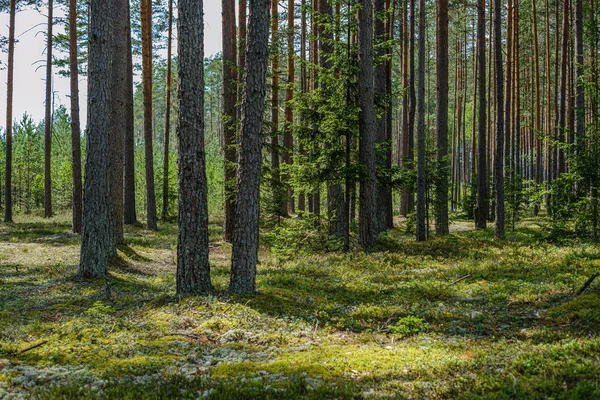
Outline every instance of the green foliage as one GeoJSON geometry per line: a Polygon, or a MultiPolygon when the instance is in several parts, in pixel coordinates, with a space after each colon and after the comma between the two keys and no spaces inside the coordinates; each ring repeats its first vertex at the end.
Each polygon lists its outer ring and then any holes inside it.
{"type": "Polygon", "coordinates": [[[392,334],[401,336],[406,337],[414,335],[422,332],[426,332],[428,328],[428,325],[422,318],[414,316],[407,316],[398,320],[398,322],[394,325],[389,326],[389,329],[392,334]]]}

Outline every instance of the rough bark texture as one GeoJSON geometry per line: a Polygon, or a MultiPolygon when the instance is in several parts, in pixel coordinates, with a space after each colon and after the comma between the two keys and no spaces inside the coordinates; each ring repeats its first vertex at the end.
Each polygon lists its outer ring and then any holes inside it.
{"type": "Polygon", "coordinates": [[[152,230],[157,230],[157,221],[153,154],[153,112],[152,89],[153,85],[152,44],[152,4],[151,0],[141,0],[142,56],[142,67],[144,122],[144,138],[146,189],[147,229],[152,230]]]}
{"type": "Polygon", "coordinates": [[[250,10],[246,57],[247,64],[253,66],[245,72],[242,107],[241,130],[241,141],[239,163],[237,174],[237,200],[239,205],[236,209],[236,222],[234,230],[232,257],[232,265],[230,283],[230,291],[236,293],[251,293],[256,291],[256,268],[258,260],[260,180],[262,161],[262,151],[264,107],[266,92],[266,76],[268,60],[268,46],[270,15],[270,0],[250,0],[250,10]]]}
{"type": "Polygon", "coordinates": [[[114,238],[116,244],[124,244],[123,217],[124,213],[123,200],[123,183],[124,142],[126,126],[127,82],[128,55],[127,51],[128,11],[128,0],[112,0],[114,17],[114,40],[112,90],[112,112],[110,136],[110,142],[111,150],[110,154],[111,186],[113,218],[114,224],[114,238]]]}
{"type": "Polygon", "coordinates": [[[360,8],[358,12],[358,61],[359,75],[358,79],[360,112],[359,117],[359,133],[360,137],[359,150],[359,162],[366,173],[360,184],[359,219],[359,242],[362,247],[367,248],[373,247],[378,240],[377,223],[377,192],[375,138],[376,127],[374,106],[373,61],[373,5],[372,0],[359,0],[360,8]]]}
{"type": "MultiPolygon", "coordinates": [[[[131,35],[131,30],[130,18],[127,19],[127,59],[126,104],[126,120],[124,154],[124,224],[134,224],[137,222],[135,185],[135,156],[134,152],[135,148],[134,137],[134,106],[133,75],[133,65],[131,35]]],[[[130,6],[128,1],[128,15],[130,15],[130,6]]]]}
{"type": "Polygon", "coordinates": [[[86,156],[81,244],[79,276],[83,278],[92,278],[107,275],[109,258],[114,252],[113,223],[110,176],[110,158],[106,156],[110,151],[110,126],[112,99],[112,66],[114,27],[112,0],[90,0],[90,31],[88,79],[88,119],[86,143],[86,156]]]}
{"type": "Polygon", "coordinates": [[[476,227],[482,229],[486,228],[488,211],[488,188],[487,153],[487,108],[486,67],[486,39],[485,0],[478,0],[477,41],[478,93],[478,150],[477,183],[477,196],[476,227]]]}
{"type": "MultiPolygon", "coordinates": [[[[557,136],[559,144],[566,144],[567,115],[567,110],[566,106],[567,102],[567,89],[568,73],[567,68],[569,61],[569,0],[564,0],[563,5],[563,22],[561,51],[560,72],[560,104],[558,116],[558,134],[557,136]]],[[[557,150],[557,172],[559,175],[566,172],[565,151],[559,146],[557,150]]]]}
{"type": "Polygon", "coordinates": [[[72,228],[74,233],[81,233],[82,217],[82,182],[81,159],[81,137],[80,118],[79,95],[79,81],[77,39],[77,0],[69,0],[69,21],[70,67],[70,84],[71,118],[72,169],[73,194],[72,211],[72,228]]]}
{"type": "Polygon", "coordinates": [[[45,105],[45,122],[44,145],[44,217],[49,218],[53,216],[52,205],[52,188],[51,165],[52,143],[52,106],[53,102],[52,81],[52,65],[53,35],[53,0],[48,0],[47,42],[46,53],[47,57],[46,62],[46,82],[45,105]]]}
{"type": "Polygon", "coordinates": [[[178,81],[178,100],[179,110],[177,126],[179,197],[178,204],[179,208],[176,281],[177,285],[177,294],[201,294],[211,290],[208,238],[208,223],[207,182],[205,166],[204,133],[204,99],[201,95],[204,91],[204,47],[203,0],[178,0],[178,52],[179,58],[178,81]]]}
{"type": "MultiPolygon", "coordinates": [[[[285,116],[284,137],[284,141],[285,153],[283,159],[286,164],[293,165],[293,144],[294,144],[292,131],[293,117],[294,118],[292,104],[293,98],[295,77],[294,42],[295,0],[288,0],[287,53],[287,68],[288,72],[286,94],[285,116]]],[[[295,209],[294,192],[289,186],[287,192],[287,209],[288,213],[294,213],[295,209]]]]}
{"type": "Polygon", "coordinates": [[[575,13],[576,67],[575,66],[576,74],[575,82],[576,80],[575,117],[575,137],[578,149],[580,149],[581,141],[585,133],[585,101],[584,88],[582,80],[584,75],[583,69],[584,63],[584,40],[583,33],[584,29],[583,22],[583,0],[575,0],[575,13]]]}
{"type": "MultiPolygon", "coordinates": [[[[415,79],[416,78],[415,57],[415,40],[416,18],[416,11],[415,0],[410,0],[410,30],[409,53],[409,73],[410,77],[409,82],[409,94],[408,127],[408,162],[409,168],[414,169],[414,142],[415,124],[417,103],[415,79]]],[[[408,190],[408,211],[413,213],[415,204],[414,195],[414,189],[410,188],[408,190]]]]}
{"type": "Polygon", "coordinates": [[[450,167],[447,157],[448,153],[448,90],[449,86],[448,75],[448,0],[439,0],[438,4],[437,63],[437,114],[436,118],[437,146],[438,151],[437,156],[439,175],[436,187],[436,233],[439,235],[445,235],[449,233],[448,209],[448,175],[450,167]]]}
{"type": "Polygon", "coordinates": [[[13,123],[12,119],[14,78],[14,58],[15,34],[16,0],[11,0],[10,5],[9,30],[7,78],[7,95],[6,134],[6,156],[5,179],[5,205],[4,222],[8,223],[13,222],[12,211],[12,137],[13,123]]]}
{"type": "MultiPolygon", "coordinates": [[[[305,94],[308,89],[308,85],[306,62],[306,39],[307,29],[306,6],[306,0],[302,0],[301,5],[301,19],[300,48],[300,58],[301,62],[300,79],[300,91],[305,94]]],[[[300,192],[298,196],[298,211],[306,211],[306,196],[304,192],[300,192]]],[[[300,146],[299,150],[302,155],[305,155],[305,152],[301,145],[300,146]]]]}
{"type": "Polygon", "coordinates": [[[162,220],[165,221],[169,218],[169,164],[170,149],[171,105],[172,71],[172,36],[173,14],[173,0],[169,0],[168,32],[167,47],[167,68],[166,85],[165,118],[163,156],[163,193],[162,216],[162,220]]]}
{"type": "Polygon", "coordinates": [[[223,239],[226,243],[232,241],[235,212],[235,186],[237,154],[235,146],[236,142],[236,127],[237,111],[236,107],[238,90],[237,73],[237,47],[235,13],[235,0],[222,0],[223,30],[223,105],[224,159],[224,177],[225,185],[224,192],[225,196],[224,203],[224,228],[223,239]]]}
{"type": "Polygon", "coordinates": [[[494,35],[493,33],[495,60],[495,79],[496,83],[495,100],[496,113],[495,117],[496,129],[496,137],[494,167],[495,191],[495,214],[496,218],[495,231],[495,237],[499,239],[504,237],[505,230],[504,223],[505,214],[504,205],[504,102],[504,80],[502,42],[502,4],[501,0],[494,0],[494,35]]]}
{"type": "Polygon", "coordinates": [[[272,18],[272,31],[271,44],[272,48],[271,85],[271,177],[271,187],[273,199],[273,211],[276,216],[287,216],[287,208],[285,202],[285,195],[281,181],[280,172],[279,125],[279,94],[280,90],[279,85],[279,27],[278,0],[272,0],[271,10],[272,18]]]}
{"type": "Polygon", "coordinates": [[[416,214],[416,241],[425,241],[427,238],[426,223],[425,219],[426,215],[426,186],[425,165],[426,161],[425,146],[425,17],[426,13],[425,6],[425,0],[419,0],[419,39],[418,62],[418,73],[417,134],[417,191],[416,214]]]}

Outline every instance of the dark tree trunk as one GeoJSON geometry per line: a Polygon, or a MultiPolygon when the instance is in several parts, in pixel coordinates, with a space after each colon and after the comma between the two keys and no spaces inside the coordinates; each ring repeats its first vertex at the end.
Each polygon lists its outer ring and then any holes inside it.
{"type": "Polygon", "coordinates": [[[178,226],[177,265],[177,295],[206,293],[212,289],[210,275],[208,237],[208,207],[207,198],[208,194],[205,164],[204,135],[204,97],[197,95],[204,92],[204,43],[203,0],[178,0],[178,56],[179,60],[178,77],[179,82],[178,99],[179,109],[177,127],[179,193],[178,209],[178,226]]]}
{"type": "Polygon", "coordinates": [[[504,79],[502,55],[502,28],[501,24],[502,18],[502,4],[501,0],[494,0],[494,41],[495,63],[496,96],[495,100],[496,112],[495,118],[496,128],[496,140],[494,166],[495,192],[495,214],[496,218],[495,231],[495,237],[499,239],[503,238],[505,232],[504,219],[505,215],[504,204],[504,105],[504,79]]]}
{"type": "Polygon", "coordinates": [[[477,228],[482,229],[486,228],[488,212],[488,182],[487,159],[487,108],[486,67],[486,27],[485,0],[478,0],[477,50],[478,64],[478,84],[479,88],[478,95],[479,100],[478,109],[478,136],[477,197],[477,203],[476,222],[477,228]]]}
{"type": "Polygon", "coordinates": [[[439,235],[445,235],[449,233],[448,209],[448,174],[450,166],[447,160],[448,150],[448,89],[449,85],[448,74],[448,0],[439,0],[438,5],[438,33],[437,56],[437,117],[436,115],[437,146],[438,152],[437,157],[439,172],[438,182],[436,186],[436,233],[439,235]]]}
{"type": "MultiPolygon", "coordinates": [[[[415,40],[416,18],[416,13],[415,0],[410,0],[410,34],[408,64],[409,62],[409,80],[408,129],[408,164],[409,168],[414,169],[414,144],[415,124],[417,101],[415,83],[416,78],[415,57],[415,40]]],[[[410,187],[408,190],[408,212],[414,212],[414,190],[410,187]]]]}
{"type": "Polygon", "coordinates": [[[230,291],[236,293],[251,293],[256,291],[256,268],[258,260],[260,180],[262,161],[262,127],[264,115],[264,104],[266,93],[266,76],[268,60],[268,47],[270,12],[270,0],[250,0],[250,9],[249,26],[246,55],[248,65],[253,66],[245,72],[242,107],[241,130],[241,141],[239,163],[237,174],[237,201],[240,206],[236,208],[236,222],[234,230],[230,287],[230,291]]]}
{"type": "Polygon", "coordinates": [[[110,163],[112,206],[115,244],[124,244],[123,219],[124,210],[123,205],[123,186],[124,138],[126,127],[127,79],[128,56],[127,52],[128,10],[128,0],[112,0],[114,17],[114,38],[112,87],[112,112],[110,138],[111,144],[110,163]]]}
{"type": "Polygon", "coordinates": [[[69,0],[69,33],[70,55],[70,73],[71,129],[72,159],[72,180],[73,184],[72,221],[72,228],[74,233],[81,233],[82,203],[82,182],[81,159],[81,137],[80,118],[79,95],[79,82],[77,40],[77,0],[69,0]]]}
{"type": "MultiPolygon", "coordinates": [[[[300,91],[305,94],[308,89],[308,85],[306,63],[306,36],[307,32],[306,9],[306,0],[302,0],[301,5],[301,23],[300,46],[301,60],[300,83],[300,91]]],[[[304,192],[298,194],[298,211],[306,211],[306,196],[304,192]]],[[[301,145],[300,146],[300,154],[305,155],[301,145]]]]}
{"type": "Polygon", "coordinates": [[[169,167],[170,145],[171,109],[172,68],[172,36],[173,14],[173,0],[169,0],[168,32],[167,47],[167,65],[166,88],[165,115],[163,161],[163,193],[162,216],[162,221],[167,221],[169,210],[169,167]]]}
{"type": "Polygon", "coordinates": [[[278,0],[272,0],[271,10],[272,18],[272,37],[271,41],[273,60],[272,58],[271,76],[272,79],[271,84],[271,187],[273,198],[273,211],[276,216],[287,216],[287,208],[285,202],[285,196],[281,182],[280,173],[279,128],[279,45],[279,36],[278,32],[279,28],[278,0]]]}
{"type": "MultiPolygon", "coordinates": [[[[294,44],[295,0],[288,0],[287,53],[288,53],[287,64],[288,73],[286,95],[285,113],[284,140],[285,151],[284,158],[284,162],[291,166],[293,163],[293,144],[294,144],[292,131],[293,117],[293,110],[292,105],[294,89],[295,73],[294,44]]],[[[287,193],[287,209],[288,213],[295,213],[294,194],[292,189],[288,186],[287,193]]]]}
{"type": "Polygon", "coordinates": [[[156,199],[155,192],[153,147],[153,103],[152,99],[153,77],[152,46],[152,0],[141,0],[142,57],[142,67],[144,122],[144,141],[146,181],[147,229],[157,231],[156,199]]]}
{"type": "MultiPolygon", "coordinates": [[[[374,56],[377,60],[374,69],[374,82],[375,104],[377,104],[378,118],[376,118],[375,143],[376,148],[380,145],[385,144],[387,137],[387,131],[386,127],[387,119],[386,115],[387,111],[387,87],[386,65],[383,59],[385,54],[382,46],[378,46],[374,56]]],[[[391,193],[385,183],[381,182],[377,182],[376,232],[379,233],[387,230],[388,210],[392,205],[390,201],[391,193]]],[[[385,33],[385,21],[388,16],[385,13],[385,0],[374,0],[374,12],[375,16],[374,25],[374,35],[377,43],[381,43],[386,40],[385,33]]],[[[376,154],[376,168],[381,170],[386,169],[387,156],[384,154],[376,154]]]]}
{"type": "Polygon", "coordinates": [[[112,60],[114,53],[113,41],[115,21],[112,0],[90,0],[90,29],[93,34],[90,39],[89,50],[88,103],[88,119],[86,145],[86,156],[81,244],[79,276],[83,278],[92,278],[107,275],[110,255],[114,254],[114,223],[113,219],[110,174],[110,157],[106,157],[111,152],[110,136],[111,124],[113,77],[112,60]]]}
{"type": "Polygon", "coordinates": [[[13,105],[14,73],[14,58],[15,36],[16,0],[11,0],[10,5],[9,37],[8,48],[8,61],[7,70],[8,74],[7,81],[7,103],[6,126],[6,156],[5,179],[5,205],[4,222],[10,223],[13,222],[12,191],[12,137],[13,123],[12,119],[13,105]]]}
{"type": "MultiPolygon", "coordinates": [[[[575,79],[576,85],[575,110],[575,136],[577,148],[580,151],[585,132],[585,103],[584,88],[582,80],[584,75],[583,69],[584,63],[584,39],[583,34],[584,30],[583,11],[583,0],[575,0],[575,14],[576,66],[576,75],[575,79]]],[[[592,13],[597,11],[592,9],[592,13]]]]}
{"type": "Polygon", "coordinates": [[[237,72],[237,48],[235,14],[235,0],[222,0],[223,27],[223,121],[225,166],[224,167],[224,192],[225,196],[224,203],[224,228],[223,239],[226,243],[232,241],[235,212],[235,182],[237,155],[236,144],[237,95],[238,91],[237,72]]]}
{"type": "Polygon", "coordinates": [[[51,166],[52,142],[52,100],[53,96],[52,87],[52,70],[53,30],[53,0],[48,0],[47,44],[46,76],[45,121],[44,148],[44,217],[49,218],[53,216],[52,205],[52,189],[51,166]]]}
{"type": "Polygon", "coordinates": [[[416,232],[416,241],[425,241],[427,238],[427,233],[425,220],[426,218],[426,197],[425,144],[425,17],[426,13],[425,6],[425,0],[419,0],[419,34],[418,67],[418,74],[417,135],[417,173],[416,232]]]}
{"type": "Polygon", "coordinates": [[[360,8],[358,12],[358,61],[359,75],[358,79],[360,112],[359,119],[359,133],[360,137],[359,152],[359,162],[366,171],[366,175],[360,183],[359,220],[359,241],[361,246],[365,248],[373,247],[377,242],[378,238],[377,225],[377,194],[375,136],[376,127],[374,103],[373,62],[373,7],[372,0],[359,0],[360,8]]]}
{"type": "MultiPolygon", "coordinates": [[[[131,35],[131,28],[130,18],[127,19],[127,70],[126,93],[126,119],[124,147],[124,224],[134,224],[137,222],[135,185],[135,154],[134,131],[134,102],[133,79],[133,65],[131,35]]],[[[128,1],[128,14],[130,17],[130,6],[128,1]]]]}

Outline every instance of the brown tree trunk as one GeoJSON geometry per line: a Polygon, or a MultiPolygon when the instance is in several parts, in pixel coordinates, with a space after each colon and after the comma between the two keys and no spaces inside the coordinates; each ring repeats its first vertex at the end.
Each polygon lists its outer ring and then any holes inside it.
{"type": "Polygon", "coordinates": [[[224,143],[224,192],[225,196],[224,203],[224,221],[223,240],[230,243],[233,238],[233,229],[235,218],[235,186],[237,155],[236,142],[237,112],[236,108],[237,98],[239,92],[236,67],[238,62],[235,15],[235,0],[222,0],[223,22],[222,30],[223,36],[223,121],[224,143]]]}
{"type": "MultiPolygon", "coordinates": [[[[130,17],[127,20],[127,69],[126,92],[126,119],[124,147],[124,224],[134,224],[137,222],[135,186],[135,154],[134,131],[134,101],[133,78],[133,61],[131,37],[131,24],[130,17]]],[[[131,15],[130,5],[128,1],[127,8],[128,16],[131,15]]]]}
{"type": "Polygon", "coordinates": [[[147,229],[152,230],[157,230],[157,219],[154,174],[153,133],[153,103],[152,99],[153,75],[152,48],[152,0],[141,0],[142,55],[142,72],[144,107],[144,140],[146,183],[147,229]]]}
{"type": "Polygon", "coordinates": [[[91,36],[89,48],[88,103],[88,119],[86,145],[86,156],[81,244],[79,276],[85,278],[104,276],[108,273],[108,262],[115,249],[110,173],[110,157],[106,157],[111,151],[110,135],[111,125],[113,78],[112,59],[114,52],[114,27],[116,23],[111,1],[99,0],[90,0],[90,30],[95,33],[91,36]]]}
{"type": "Polygon", "coordinates": [[[248,65],[253,66],[245,72],[241,127],[241,141],[239,163],[237,174],[237,203],[244,206],[236,207],[236,222],[234,230],[230,291],[236,293],[251,293],[256,291],[256,268],[258,260],[260,180],[262,161],[262,130],[265,98],[266,94],[266,76],[269,51],[268,44],[270,12],[270,0],[250,0],[250,12],[246,56],[248,65]]]}
{"type": "MultiPolygon", "coordinates": [[[[540,82],[539,47],[538,28],[536,2],[532,0],[533,33],[534,37],[534,61],[535,95],[534,135],[535,149],[535,173],[534,177],[535,181],[538,185],[542,183],[542,155],[541,140],[536,138],[537,136],[541,134],[541,103],[540,82]]],[[[534,216],[537,216],[539,211],[539,204],[535,201],[534,208],[534,216]]]]}
{"type": "Polygon", "coordinates": [[[359,163],[365,168],[366,174],[360,185],[359,218],[359,241],[362,247],[369,248],[375,245],[378,239],[376,206],[377,202],[376,191],[377,185],[376,180],[375,123],[373,71],[373,7],[372,0],[359,0],[360,8],[358,12],[358,61],[359,75],[358,79],[359,93],[359,133],[360,137],[359,154],[359,163]]]}
{"type": "Polygon", "coordinates": [[[278,0],[272,0],[271,7],[272,30],[271,43],[272,48],[271,83],[271,187],[273,199],[273,213],[279,217],[283,217],[287,216],[287,208],[285,204],[285,194],[283,193],[280,175],[279,124],[279,35],[278,31],[279,27],[278,0]]]}
{"type": "Polygon", "coordinates": [[[487,144],[487,108],[486,65],[486,27],[485,0],[478,0],[477,38],[478,78],[478,137],[477,198],[476,227],[480,229],[485,229],[487,225],[488,207],[488,197],[487,144]]]}
{"type": "MultiPolygon", "coordinates": [[[[416,213],[416,240],[421,242],[427,240],[426,213],[426,173],[425,168],[426,164],[425,127],[425,26],[426,4],[425,0],[419,0],[419,35],[418,58],[418,87],[417,146],[417,190],[416,213]]],[[[445,0],[440,0],[440,3],[445,2],[445,0]]],[[[442,8],[445,4],[439,4],[442,8]]]]}
{"type": "MultiPolygon", "coordinates": [[[[293,98],[295,77],[294,42],[295,34],[294,30],[295,14],[295,0],[288,0],[287,51],[287,71],[288,75],[287,80],[285,114],[284,139],[285,153],[283,158],[284,162],[290,166],[293,164],[293,139],[292,128],[294,115],[292,105],[293,98]]],[[[294,193],[291,187],[287,188],[287,210],[290,214],[295,212],[295,208],[294,193]]]]}
{"type": "Polygon", "coordinates": [[[166,222],[168,218],[169,208],[169,167],[170,145],[171,106],[172,69],[172,37],[173,15],[173,0],[169,0],[168,30],[167,47],[167,65],[166,88],[165,115],[163,161],[163,193],[162,216],[162,220],[166,222]]]}
{"type": "Polygon", "coordinates": [[[47,55],[46,66],[46,88],[45,111],[44,157],[44,217],[49,218],[53,216],[52,205],[52,189],[51,166],[52,142],[52,100],[53,96],[52,87],[52,70],[53,30],[53,0],[48,0],[47,44],[46,55],[47,55]]]}
{"type": "Polygon", "coordinates": [[[4,222],[13,223],[12,190],[12,137],[13,123],[12,119],[13,103],[14,75],[14,58],[15,36],[16,0],[11,0],[10,5],[8,53],[7,78],[7,99],[6,130],[6,156],[5,179],[5,205],[4,222]]]}
{"type": "MultiPolygon", "coordinates": [[[[584,31],[583,10],[583,0],[575,0],[575,31],[576,73],[575,81],[576,85],[575,110],[575,137],[577,148],[580,151],[585,132],[585,101],[584,88],[582,80],[584,76],[583,65],[584,67],[584,39],[583,35],[584,31]]],[[[597,11],[592,8],[592,13],[597,11]]]]}
{"type": "MultiPolygon", "coordinates": [[[[415,31],[416,21],[415,0],[410,0],[410,37],[408,61],[409,63],[409,86],[408,95],[409,99],[408,122],[408,167],[414,170],[414,139],[415,123],[417,103],[415,84],[416,77],[415,66],[415,31]]],[[[408,192],[408,206],[409,212],[414,211],[414,191],[411,187],[408,192]]]]}
{"type": "Polygon", "coordinates": [[[208,193],[205,163],[204,136],[204,98],[197,93],[204,93],[204,41],[203,0],[178,0],[178,55],[179,61],[178,78],[179,82],[178,99],[179,109],[177,127],[179,195],[179,205],[176,283],[177,281],[177,295],[206,293],[212,289],[210,274],[208,238],[208,193]]]}
{"type": "MultiPolygon", "coordinates": [[[[401,72],[402,78],[401,82],[402,92],[402,127],[400,161],[400,165],[406,168],[411,168],[408,161],[410,152],[409,147],[410,136],[409,131],[410,127],[409,120],[409,103],[410,99],[409,94],[409,79],[408,75],[409,55],[408,15],[407,9],[408,7],[408,2],[404,2],[402,9],[402,19],[400,23],[400,28],[402,31],[400,43],[401,43],[401,72]]],[[[410,211],[410,196],[411,198],[410,188],[404,187],[401,192],[400,207],[400,215],[407,217],[410,211]]],[[[410,80],[414,79],[411,75],[410,80]]]]}
{"type": "Polygon", "coordinates": [[[437,157],[439,172],[438,182],[436,186],[436,233],[439,235],[445,235],[449,233],[448,209],[448,174],[450,166],[447,160],[448,146],[448,89],[449,85],[448,74],[448,0],[438,0],[438,7],[437,81],[437,113],[436,117],[437,125],[436,129],[437,133],[437,157]]]}
{"type": "Polygon", "coordinates": [[[560,106],[558,116],[558,137],[559,147],[557,150],[558,175],[566,172],[565,154],[560,145],[566,143],[567,115],[567,97],[567,82],[568,78],[567,74],[569,33],[569,0],[564,0],[563,3],[562,39],[561,54],[560,91],[560,106]]]}
{"type": "Polygon", "coordinates": [[[80,118],[79,95],[79,81],[77,39],[77,0],[69,0],[69,21],[70,69],[71,131],[72,159],[72,178],[73,186],[72,219],[72,228],[74,233],[81,233],[82,203],[82,182],[81,159],[81,137],[80,118]]]}
{"type": "MultiPolygon", "coordinates": [[[[307,59],[306,58],[307,20],[306,11],[306,0],[302,0],[301,7],[301,25],[300,46],[301,58],[300,85],[300,90],[302,93],[306,93],[308,89],[308,80],[306,64],[307,59]]],[[[302,211],[306,211],[306,196],[303,192],[298,195],[298,210],[302,211]]],[[[300,148],[301,155],[305,155],[301,145],[300,148]]],[[[310,203],[309,206],[310,209],[310,203]]]]}
{"type": "Polygon", "coordinates": [[[495,119],[496,127],[496,140],[494,166],[495,192],[495,215],[496,219],[495,230],[495,237],[499,239],[503,238],[505,233],[504,219],[505,215],[504,206],[504,119],[504,81],[502,47],[502,28],[501,24],[502,18],[502,4],[501,0],[494,0],[494,40],[496,95],[495,101],[496,111],[495,119]]]}

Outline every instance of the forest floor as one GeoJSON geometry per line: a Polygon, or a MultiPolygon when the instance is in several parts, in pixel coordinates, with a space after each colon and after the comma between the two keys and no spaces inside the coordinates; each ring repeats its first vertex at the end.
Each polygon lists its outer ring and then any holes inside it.
{"type": "Polygon", "coordinates": [[[78,237],[70,234],[67,216],[46,220],[21,216],[14,225],[0,224],[0,399],[25,398],[59,399],[76,398],[148,399],[171,398],[248,399],[405,398],[460,399],[489,398],[600,398],[600,279],[578,296],[579,289],[600,267],[600,247],[571,239],[548,241],[548,227],[541,222],[523,224],[502,242],[493,241],[493,230],[473,231],[471,223],[459,222],[450,236],[419,244],[399,229],[383,235],[381,245],[368,254],[357,249],[347,255],[327,247],[316,236],[289,222],[273,232],[264,232],[257,281],[259,293],[253,296],[228,295],[230,246],[221,242],[219,221],[211,221],[211,257],[214,294],[206,297],[175,298],[176,224],[161,224],[158,234],[127,226],[126,242],[110,272],[111,300],[105,299],[104,280],[91,282],[75,280],[79,248],[78,237]]]}

